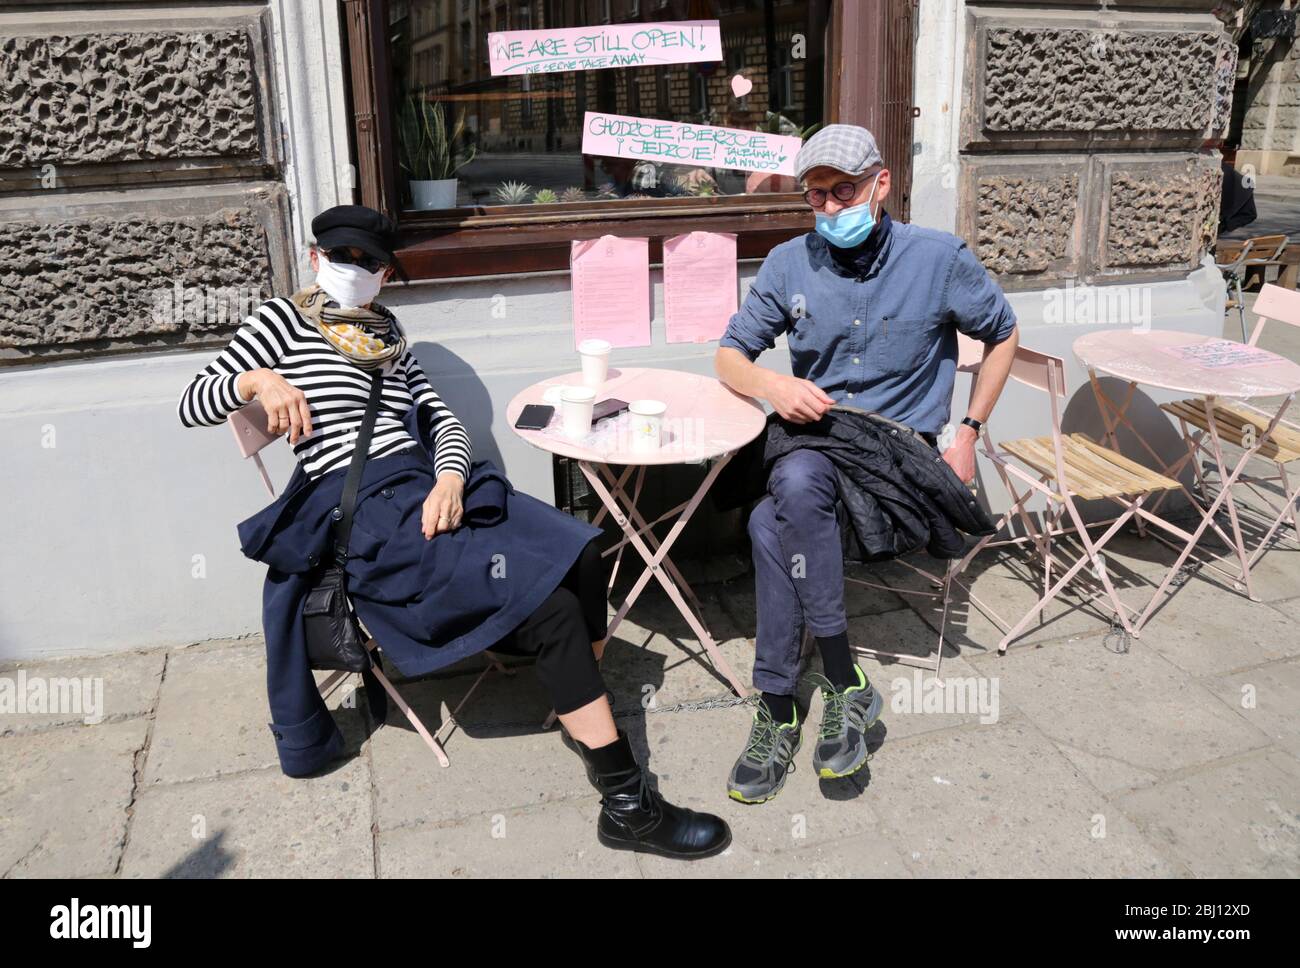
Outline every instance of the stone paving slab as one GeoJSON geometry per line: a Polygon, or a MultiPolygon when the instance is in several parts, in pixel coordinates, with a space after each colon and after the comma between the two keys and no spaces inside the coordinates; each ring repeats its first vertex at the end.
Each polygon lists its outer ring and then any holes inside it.
{"type": "Polygon", "coordinates": [[[1164,774],[1262,747],[1269,738],[1234,713],[1150,646],[1159,633],[1151,631],[1123,655],[1108,651],[1100,636],[1018,650],[1004,658],[984,657],[971,661],[983,674],[999,677],[999,695],[1006,698],[1052,741],[1099,790],[1112,791],[1148,784],[1164,774]]]}
{"type": "Polygon", "coordinates": [[[1136,829],[1033,725],[1018,717],[992,726],[964,727],[885,745],[872,762],[872,780],[866,792],[900,852],[916,876],[961,877],[1160,877],[1186,874],[1157,853],[1136,829]],[[1098,816],[1104,818],[1104,836],[1099,836],[1098,816]]]}
{"type": "MultiPolygon", "coordinates": [[[[194,648],[171,653],[158,704],[155,732],[144,770],[144,784],[181,782],[260,769],[279,768],[275,745],[268,726],[270,718],[267,702],[265,648],[259,638],[249,643],[215,649],[194,648]]],[[[360,747],[365,732],[361,708],[338,709],[358,682],[355,677],[331,695],[329,706],[334,709],[348,749],[354,752],[360,747]]],[[[355,693],[360,706],[364,693],[355,693]]]]}
{"type": "Polygon", "coordinates": [[[1274,751],[1255,753],[1122,797],[1119,806],[1145,830],[1150,841],[1163,847],[1198,877],[1270,877],[1294,879],[1300,875],[1300,764],[1285,754],[1274,751]]]}
{"type": "Polygon", "coordinates": [[[47,728],[99,721],[110,722],[142,715],[151,711],[156,701],[166,655],[162,650],[100,657],[80,657],[30,664],[17,664],[0,671],[0,679],[12,681],[16,702],[19,683],[26,683],[29,698],[34,680],[40,680],[48,698],[56,693],[75,699],[76,708],[63,708],[50,712],[26,711],[0,714],[0,735],[19,734],[47,728]],[[59,684],[73,679],[82,680],[71,694],[59,684]],[[102,699],[102,709],[91,708],[102,699]]]}
{"type": "Polygon", "coordinates": [[[1274,663],[1205,681],[1204,686],[1245,720],[1263,732],[1279,748],[1300,759],[1300,732],[1295,721],[1300,707],[1300,660],[1274,663]]]}
{"type": "Polygon", "coordinates": [[[1215,676],[1268,661],[1300,655],[1300,632],[1295,621],[1268,604],[1252,601],[1243,595],[1215,588],[1205,581],[1190,581],[1162,608],[1156,611],[1141,633],[1141,640],[1178,667],[1195,676],[1215,676]],[[1185,621],[1183,616],[1195,616],[1194,621],[1185,621]]]}
{"type": "Polygon", "coordinates": [[[423,824],[381,832],[377,837],[380,876],[387,878],[479,878],[484,877],[609,878],[633,878],[641,876],[633,853],[609,850],[598,843],[595,834],[596,805],[593,797],[577,801],[554,801],[523,809],[508,809],[464,818],[448,824],[423,824]]]}
{"type": "Polygon", "coordinates": [[[305,780],[289,779],[276,769],[201,781],[155,786],[145,790],[137,799],[122,870],[126,877],[227,878],[357,878],[374,876],[370,775],[365,760],[353,759],[323,775],[305,780]]]}
{"type": "Polygon", "coordinates": [[[912,877],[903,859],[884,834],[874,832],[832,841],[768,853],[759,851],[736,840],[723,854],[705,861],[688,863],[649,855],[638,855],[637,863],[646,878],[833,878],[896,879],[912,877]]]}
{"type": "Polygon", "coordinates": [[[115,872],[127,832],[128,812],[134,791],[137,753],[144,747],[149,726],[147,719],[139,718],[122,722],[64,728],[38,733],[0,738],[0,760],[4,765],[4,783],[0,787],[0,876],[55,878],[102,876],[115,872]]]}
{"type": "MultiPolygon", "coordinates": [[[[540,730],[549,706],[532,670],[520,670],[515,677],[488,676],[466,709],[461,728],[445,743],[451,766],[443,769],[422,739],[406,724],[399,711],[390,710],[388,725],[371,736],[368,747],[376,790],[376,823],[381,832],[415,824],[451,822],[482,814],[500,813],[591,792],[580,759],[562,746],[558,732],[540,730]]],[[[465,676],[447,685],[438,680],[404,685],[401,690],[431,732],[441,723],[447,689],[454,687],[453,706],[471,682],[465,676]]]]}

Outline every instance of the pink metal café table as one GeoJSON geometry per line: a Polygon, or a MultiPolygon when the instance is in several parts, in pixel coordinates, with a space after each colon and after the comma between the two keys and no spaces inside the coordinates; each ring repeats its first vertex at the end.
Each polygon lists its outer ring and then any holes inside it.
{"type": "Polygon", "coordinates": [[[1207,530],[1213,530],[1237,558],[1235,575],[1217,566],[1227,558],[1216,556],[1201,562],[1227,578],[1253,600],[1258,600],[1251,588],[1250,567],[1261,554],[1272,530],[1251,556],[1241,532],[1239,512],[1231,493],[1250,459],[1269,446],[1283,416],[1300,387],[1300,365],[1258,347],[1186,332],[1165,330],[1124,330],[1102,330],[1083,336],[1073,343],[1074,354],[1086,368],[1106,428],[1105,441],[1118,451],[1117,428],[1126,427],[1165,475],[1175,479],[1190,462],[1204,500],[1198,501],[1185,485],[1181,489],[1203,518],[1193,533],[1182,532],[1184,546],[1137,623],[1140,630],[1160,603],[1162,595],[1207,530]],[[1201,398],[1161,407],[1179,419],[1186,454],[1168,465],[1126,416],[1139,384],[1201,398]],[[1256,416],[1229,428],[1215,412],[1226,403],[1264,397],[1283,397],[1276,411],[1250,407],[1256,416]],[[1211,501],[1206,493],[1204,475],[1196,462],[1198,453],[1206,453],[1217,467],[1221,487],[1211,501]],[[1128,382],[1123,398],[1116,401],[1099,385],[1099,372],[1128,382]],[[1224,452],[1225,435],[1244,452],[1231,468],[1224,452]],[[1226,507],[1232,535],[1227,535],[1215,519],[1221,507],[1226,507]],[[1204,425],[1189,427],[1189,415],[1204,425]]]}
{"type": "MultiPolygon", "coordinates": [[[[582,440],[567,439],[560,431],[559,405],[549,426],[542,430],[514,430],[526,443],[545,451],[573,459],[604,505],[592,521],[598,526],[608,512],[621,528],[625,536],[603,554],[617,554],[610,581],[612,588],[625,546],[632,545],[646,565],[608,626],[610,638],[652,577],[658,581],[696,635],[715,666],[739,697],[747,692],[706,627],[700,602],[668,554],[720,472],[739,448],[756,438],[765,425],[766,415],[757,402],[730,390],[714,378],[672,369],[611,367],[606,382],[597,389],[596,402],[610,397],[627,401],[651,399],[666,403],[660,449],[653,451],[632,450],[628,431],[630,413],[601,422],[582,440]],[[637,507],[647,467],[712,461],[712,465],[691,499],[648,522],[637,507]],[[661,542],[655,535],[653,528],[676,517],[661,542]],[[635,476],[630,494],[626,484],[635,476]]],[[[556,386],[582,385],[581,372],[546,379],[523,390],[509,404],[505,414],[512,429],[525,405],[543,403],[545,391],[556,386]]]]}

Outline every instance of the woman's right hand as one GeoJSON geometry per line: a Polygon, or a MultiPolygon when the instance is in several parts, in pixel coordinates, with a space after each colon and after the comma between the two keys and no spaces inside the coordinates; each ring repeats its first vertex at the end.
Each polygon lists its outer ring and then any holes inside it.
{"type": "Polygon", "coordinates": [[[243,373],[240,378],[238,389],[243,397],[251,396],[260,401],[268,417],[267,432],[278,435],[288,432],[290,445],[312,433],[310,409],[304,393],[272,370],[263,368],[243,373]]]}

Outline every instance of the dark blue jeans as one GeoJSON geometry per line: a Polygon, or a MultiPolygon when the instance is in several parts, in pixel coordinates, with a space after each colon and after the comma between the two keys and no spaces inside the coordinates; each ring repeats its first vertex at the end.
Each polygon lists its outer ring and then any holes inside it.
{"type": "Polygon", "coordinates": [[[769,476],[768,495],[753,510],[748,524],[756,575],[757,635],[753,685],[762,691],[793,695],[798,675],[804,625],[816,636],[832,636],[847,630],[844,596],[845,586],[840,532],[836,516],[837,495],[833,463],[823,453],[799,449],[776,460],[769,476]]]}

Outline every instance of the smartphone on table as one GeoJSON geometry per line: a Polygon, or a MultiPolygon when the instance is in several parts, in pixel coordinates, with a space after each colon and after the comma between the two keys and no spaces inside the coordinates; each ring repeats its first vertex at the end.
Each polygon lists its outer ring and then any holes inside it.
{"type": "Polygon", "coordinates": [[[516,421],[514,428],[524,430],[541,430],[547,427],[555,411],[553,406],[541,404],[529,404],[524,407],[516,421]]]}

